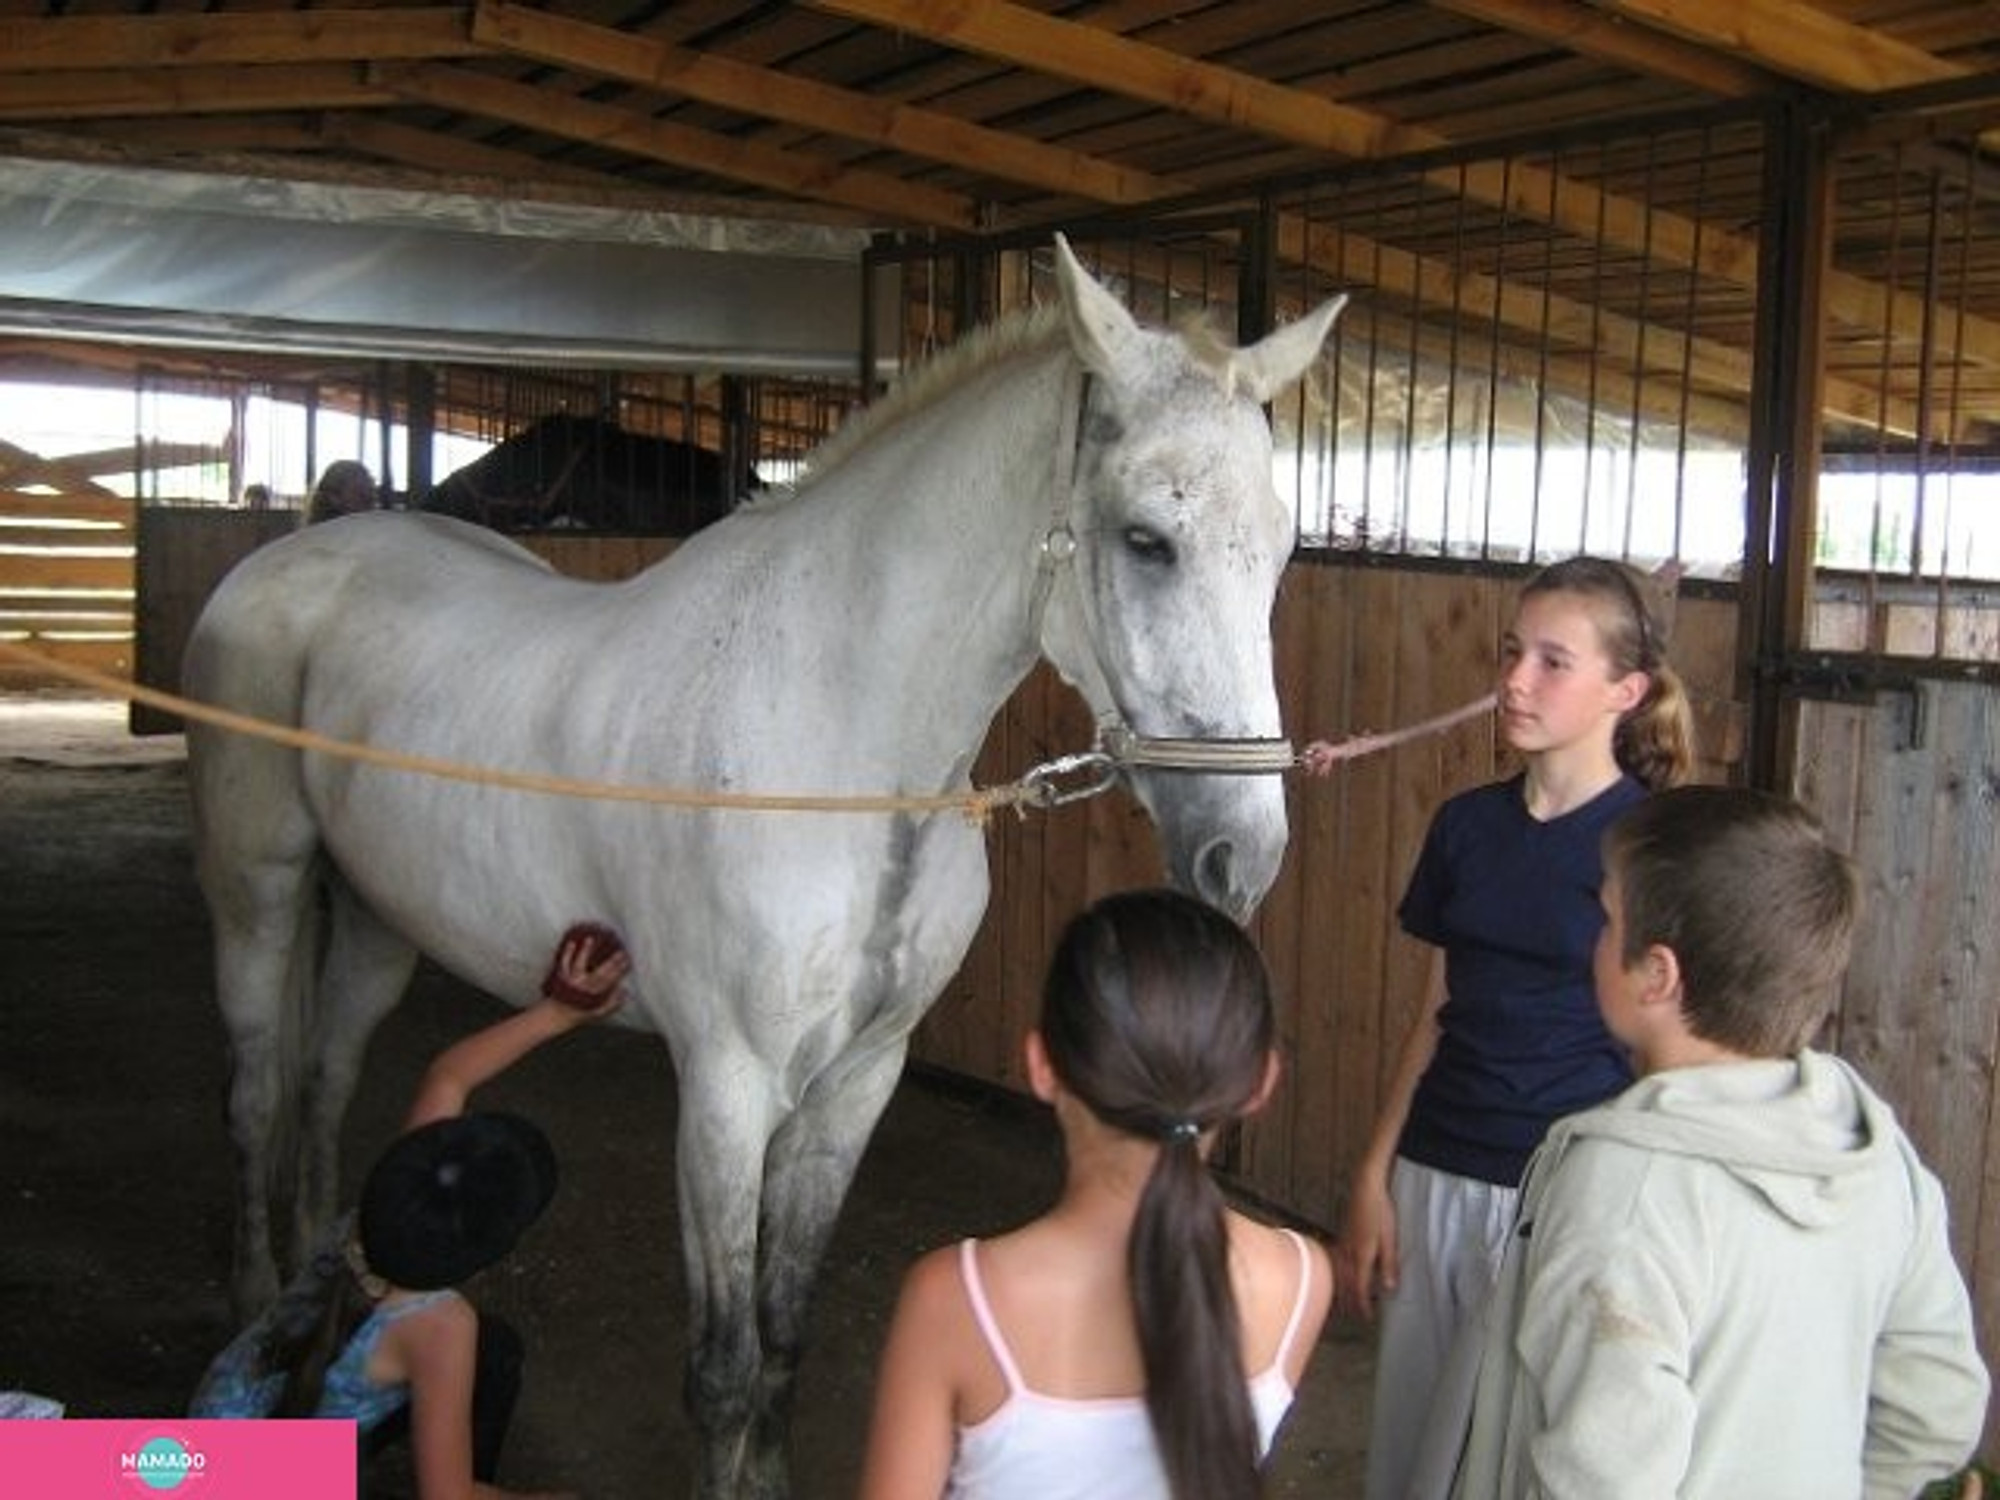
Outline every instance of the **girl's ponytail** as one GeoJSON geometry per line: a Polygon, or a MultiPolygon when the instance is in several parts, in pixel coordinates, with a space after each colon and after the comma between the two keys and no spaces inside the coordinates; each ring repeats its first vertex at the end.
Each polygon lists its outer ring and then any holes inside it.
{"type": "Polygon", "coordinates": [[[270,1416],[280,1418],[308,1418],[316,1415],[323,1392],[326,1372],[380,1295],[380,1288],[364,1285],[364,1273],[354,1266],[351,1236],[343,1234],[339,1250],[324,1246],[311,1263],[312,1274],[287,1289],[274,1316],[261,1353],[261,1365],[267,1371],[284,1373],[283,1386],[270,1416]]]}
{"type": "Polygon", "coordinates": [[[1614,751],[1621,766],[1649,790],[1659,791],[1692,781],[1695,767],[1695,743],[1692,708],[1681,678],[1672,666],[1662,660],[1648,670],[1652,681],[1644,700],[1620,721],[1614,740],[1614,751]]]}
{"type": "Polygon", "coordinates": [[[1175,1500],[1252,1500],[1260,1494],[1259,1435],[1242,1361],[1240,1320],[1230,1276],[1228,1235],[1223,1200],[1195,1143],[1169,1140],[1162,1148],[1140,1202],[1129,1243],[1129,1268],[1136,1321],[1146,1374],[1146,1404],[1175,1500]]]}

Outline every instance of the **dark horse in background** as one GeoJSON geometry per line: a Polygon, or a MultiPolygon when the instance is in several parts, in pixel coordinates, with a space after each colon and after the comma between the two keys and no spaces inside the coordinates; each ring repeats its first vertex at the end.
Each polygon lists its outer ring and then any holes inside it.
{"type": "Polygon", "coordinates": [[[438,483],[413,508],[469,520],[503,532],[573,529],[635,535],[686,535],[727,514],[748,488],[748,475],[738,477],[723,454],[678,440],[637,435],[598,418],[561,413],[539,419],[438,483]]]}

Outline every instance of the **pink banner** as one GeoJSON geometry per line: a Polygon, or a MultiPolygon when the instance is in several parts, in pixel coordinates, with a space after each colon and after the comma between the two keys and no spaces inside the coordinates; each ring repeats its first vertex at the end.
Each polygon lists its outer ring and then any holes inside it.
{"type": "Polygon", "coordinates": [[[0,1421],[0,1493],[35,1500],[333,1500],[353,1500],[357,1492],[356,1424],[345,1420],[299,1420],[59,1419],[0,1421]]]}

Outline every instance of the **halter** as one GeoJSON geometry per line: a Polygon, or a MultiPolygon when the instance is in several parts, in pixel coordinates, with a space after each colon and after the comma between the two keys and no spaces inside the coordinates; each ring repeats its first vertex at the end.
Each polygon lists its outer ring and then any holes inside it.
{"type": "MultiPolygon", "coordinates": [[[[1299,759],[1289,738],[1183,738],[1144,736],[1132,729],[1117,709],[1096,637],[1090,629],[1078,580],[1079,616],[1095,682],[1081,686],[1096,715],[1096,745],[1092,751],[1058,758],[1035,768],[1024,779],[1047,805],[1057,805],[1090,797],[1107,789],[1118,777],[1139,769],[1217,774],[1276,774],[1292,769],[1299,759]],[[1065,787],[1060,783],[1067,777],[1083,778],[1077,785],[1065,787]]],[[[1060,573],[1075,579],[1074,562],[1078,545],[1070,519],[1077,489],[1083,438],[1081,420],[1089,398],[1089,374],[1078,361],[1066,369],[1060,406],[1050,518],[1040,544],[1030,606],[1030,633],[1039,647],[1045,613],[1060,573]]]]}

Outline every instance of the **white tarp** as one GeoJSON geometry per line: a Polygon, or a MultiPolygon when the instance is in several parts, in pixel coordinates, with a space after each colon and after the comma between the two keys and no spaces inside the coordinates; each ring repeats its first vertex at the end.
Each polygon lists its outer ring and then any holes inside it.
{"type": "MultiPolygon", "coordinates": [[[[866,232],[738,218],[615,210],[356,186],[0,156],[0,332],[332,354],[702,371],[850,375],[857,370],[861,329],[860,265],[866,232]]],[[[894,349],[894,301],[883,299],[881,348],[894,349]]]]}

